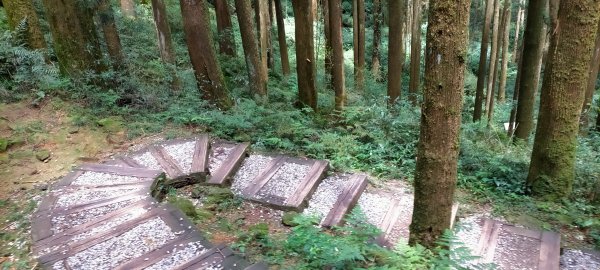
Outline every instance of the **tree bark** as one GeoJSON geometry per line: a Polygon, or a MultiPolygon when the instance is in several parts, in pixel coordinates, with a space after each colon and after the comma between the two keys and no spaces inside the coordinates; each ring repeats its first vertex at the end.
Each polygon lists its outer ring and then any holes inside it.
{"type": "Polygon", "coordinates": [[[98,73],[106,69],[102,60],[102,54],[98,37],[93,20],[93,12],[91,8],[80,5],[79,1],[73,0],[43,0],[47,18],[53,38],[54,50],[58,60],[61,73],[65,75],[76,76],[80,75],[86,70],[92,70],[98,73]]]}
{"type": "Polygon", "coordinates": [[[411,53],[410,72],[409,95],[409,99],[414,106],[417,105],[419,85],[420,85],[420,67],[421,45],[421,0],[413,0],[413,7],[411,43],[411,53]]]}
{"type": "Polygon", "coordinates": [[[220,53],[231,56],[235,56],[236,54],[235,43],[232,30],[232,26],[231,17],[229,11],[229,6],[226,0],[215,0],[215,9],[217,24],[217,30],[219,34],[219,49],[220,53]]]}
{"type": "Polygon", "coordinates": [[[389,104],[393,104],[401,98],[402,82],[402,71],[405,58],[403,48],[403,42],[402,23],[404,20],[404,8],[403,1],[394,1],[388,0],[388,11],[390,15],[389,22],[388,61],[388,77],[387,94],[389,98],[388,100],[389,104]]]}
{"type": "Polygon", "coordinates": [[[518,54],[519,45],[519,38],[521,25],[522,25],[524,20],[525,14],[523,7],[524,3],[525,0],[519,0],[518,3],[518,7],[517,18],[515,26],[515,35],[513,49],[514,51],[512,56],[513,58],[513,62],[517,62],[516,58],[518,54]]]}
{"type": "Polygon", "coordinates": [[[593,57],[591,61],[589,67],[589,76],[586,89],[585,96],[582,108],[581,123],[581,128],[584,132],[588,127],[590,115],[589,109],[590,110],[593,99],[594,91],[595,93],[597,79],[600,66],[600,23],[599,23],[596,34],[595,44],[593,57]]]}
{"type": "MultiPolygon", "coordinates": [[[[329,7],[329,0],[321,0],[322,6],[322,10],[324,21],[324,27],[325,49],[324,62],[325,72],[326,76],[331,76],[332,72],[332,47],[331,34],[329,7]]],[[[331,78],[327,78],[327,82],[326,83],[328,88],[333,88],[331,78]]]]}
{"type": "Polygon", "coordinates": [[[99,19],[102,29],[107,47],[108,53],[111,60],[112,64],[114,70],[123,70],[125,67],[125,62],[119,35],[115,22],[113,10],[108,0],[100,0],[98,4],[98,13],[99,19]]]}
{"type": "Polygon", "coordinates": [[[46,49],[46,44],[39,22],[37,14],[33,5],[33,1],[25,0],[4,0],[3,2],[7,17],[10,29],[14,31],[19,24],[24,20],[26,21],[26,32],[26,40],[27,44],[30,49],[46,49]]]}
{"type": "Polygon", "coordinates": [[[316,111],[317,109],[317,95],[315,83],[315,67],[313,21],[312,5],[312,1],[293,1],[292,3],[295,20],[295,34],[296,48],[297,70],[299,101],[299,105],[309,107],[316,111]]]}
{"type": "Polygon", "coordinates": [[[133,0],[120,0],[121,9],[124,16],[130,18],[135,18],[136,16],[135,9],[135,5],[133,0]]]}
{"type": "Polygon", "coordinates": [[[538,121],[527,182],[532,194],[547,200],[555,201],[570,195],[575,174],[575,160],[580,113],[589,75],[589,64],[592,59],[594,44],[594,34],[598,27],[600,12],[600,1],[592,0],[583,0],[579,1],[560,1],[556,31],[552,31],[548,63],[545,69],[538,121]]]}
{"type": "Polygon", "coordinates": [[[263,80],[268,81],[268,66],[269,68],[268,59],[268,55],[270,50],[269,46],[270,44],[269,39],[270,35],[268,17],[268,3],[264,0],[257,0],[255,3],[255,16],[256,16],[259,45],[260,61],[260,66],[262,70],[263,80]]]}
{"type": "Polygon", "coordinates": [[[459,149],[459,131],[461,123],[461,116],[464,81],[464,76],[468,38],[469,0],[430,0],[429,19],[426,41],[425,69],[421,123],[414,183],[415,190],[414,203],[409,243],[413,244],[417,243],[429,248],[434,247],[438,238],[450,227],[452,206],[457,177],[457,165],[459,149]]]}
{"type": "Polygon", "coordinates": [[[503,27],[502,31],[503,35],[502,40],[502,65],[500,73],[499,89],[498,94],[498,102],[504,102],[506,98],[506,85],[509,57],[508,53],[510,40],[509,39],[510,32],[511,14],[511,1],[506,0],[504,5],[503,16],[503,27]]]}
{"type": "Polygon", "coordinates": [[[373,5],[373,36],[372,67],[372,72],[373,78],[377,81],[381,80],[380,70],[381,66],[380,61],[380,52],[381,30],[381,4],[380,0],[374,0],[373,5]]]}
{"type": "Polygon", "coordinates": [[[365,76],[364,78],[365,60],[365,9],[364,0],[353,0],[353,15],[354,53],[354,68],[355,84],[355,88],[361,91],[365,90],[364,89],[364,84],[365,76]]]}
{"type": "Polygon", "coordinates": [[[519,70],[520,84],[518,105],[516,119],[515,139],[527,141],[528,140],[534,125],[533,121],[533,117],[535,98],[535,92],[537,91],[543,50],[543,45],[545,40],[544,25],[544,11],[548,0],[530,0],[528,5],[526,25],[523,40],[522,64],[519,70]]]}
{"type": "Polygon", "coordinates": [[[168,22],[166,8],[165,4],[163,0],[152,0],[152,5],[154,20],[155,22],[158,40],[158,46],[160,54],[162,60],[170,71],[173,79],[171,83],[172,90],[176,92],[180,90],[181,86],[180,80],[177,75],[175,70],[176,60],[174,48],[172,44],[171,33],[170,27],[168,22]]]}
{"type": "MultiPolygon", "coordinates": [[[[520,85],[520,77],[522,73],[518,72],[516,77],[515,80],[515,84],[513,93],[511,110],[509,120],[509,125],[508,134],[511,139],[514,135],[516,121],[516,117],[518,100],[520,85]]],[[[517,57],[518,61],[517,66],[520,70],[522,63],[522,46],[516,52],[520,55],[517,57]]]]}
{"type": "Polygon", "coordinates": [[[180,4],[182,15],[184,28],[184,32],[189,53],[192,65],[194,69],[199,90],[203,93],[202,97],[206,100],[222,109],[226,109],[232,106],[232,104],[216,54],[213,44],[212,33],[210,28],[208,11],[203,0],[180,0],[180,4]]]}
{"type": "MultiPolygon", "coordinates": [[[[235,5],[241,36],[247,70],[248,71],[249,83],[252,93],[261,96],[267,96],[267,90],[265,76],[261,73],[265,71],[261,68],[259,58],[258,46],[256,38],[255,29],[252,18],[250,2],[246,0],[235,0],[235,5]]],[[[280,0],[276,0],[276,4],[280,2],[280,0]]]]}
{"type": "Polygon", "coordinates": [[[275,7],[277,22],[278,37],[280,54],[282,67],[282,71],[284,76],[288,76],[290,73],[290,67],[288,53],[287,42],[285,30],[285,25],[284,20],[281,3],[281,0],[275,0],[275,7]]]}
{"type": "Polygon", "coordinates": [[[495,0],[494,10],[494,14],[492,26],[493,27],[492,34],[492,41],[490,55],[489,71],[488,75],[487,86],[486,103],[485,110],[489,119],[490,115],[490,108],[493,101],[494,92],[495,88],[495,80],[497,76],[497,69],[496,71],[499,43],[499,28],[500,24],[499,17],[500,4],[500,0],[495,0]]]}
{"type": "Polygon", "coordinates": [[[473,121],[476,122],[480,120],[482,115],[483,100],[486,74],[487,62],[487,57],[489,34],[490,26],[494,4],[494,0],[487,0],[486,5],[484,24],[482,34],[481,46],[479,63],[477,84],[476,89],[475,105],[473,117],[473,121]]]}
{"type": "Polygon", "coordinates": [[[329,10],[329,18],[324,18],[329,20],[330,32],[332,51],[332,68],[331,70],[332,84],[335,94],[335,109],[339,111],[343,110],[346,98],[345,89],[344,64],[344,54],[342,36],[342,13],[341,0],[328,0],[329,10]]]}

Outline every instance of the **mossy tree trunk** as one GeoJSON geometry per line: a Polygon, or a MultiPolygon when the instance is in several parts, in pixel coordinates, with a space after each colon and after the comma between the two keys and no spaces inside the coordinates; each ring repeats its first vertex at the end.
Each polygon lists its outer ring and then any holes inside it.
{"type": "Polygon", "coordinates": [[[120,0],[120,4],[122,12],[125,17],[131,18],[135,18],[136,16],[135,9],[135,5],[133,0],[120,0]]]}
{"type": "Polygon", "coordinates": [[[365,77],[364,73],[365,65],[365,7],[364,0],[353,0],[353,27],[354,49],[354,79],[355,89],[362,91],[364,89],[365,77]]]}
{"type": "Polygon", "coordinates": [[[282,72],[284,76],[288,76],[290,73],[290,67],[288,53],[287,40],[285,30],[285,26],[283,14],[282,9],[282,5],[281,0],[275,0],[275,11],[277,22],[278,41],[281,60],[282,68],[282,72]]]}
{"type": "MultiPolygon", "coordinates": [[[[330,21],[329,4],[329,0],[321,0],[322,11],[324,20],[323,24],[324,28],[325,49],[324,62],[325,72],[326,76],[331,76],[332,72],[332,48],[330,21]]],[[[331,78],[329,77],[326,84],[328,88],[333,88],[331,78]]]]}
{"type": "Polygon", "coordinates": [[[459,149],[459,131],[461,123],[461,116],[464,81],[465,61],[467,52],[469,12],[470,0],[430,0],[429,4],[428,25],[426,44],[425,69],[421,123],[414,183],[415,190],[413,214],[410,229],[409,243],[413,244],[417,243],[430,248],[435,246],[437,240],[445,230],[450,227],[452,206],[457,178],[457,165],[459,149]]]}
{"type": "Polygon", "coordinates": [[[235,42],[234,40],[232,27],[231,18],[229,10],[229,6],[226,0],[215,0],[215,9],[217,24],[217,29],[219,36],[219,41],[218,39],[220,53],[231,56],[235,56],[236,54],[235,42]]]}
{"type": "Polygon", "coordinates": [[[317,109],[317,95],[315,81],[316,72],[315,67],[314,42],[313,24],[312,1],[293,1],[292,3],[295,20],[295,36],[296,48],[297,70],[299,101],[299,105],[309,107],[316,111],[317,109]]]}
{"type": "Polygon", "coordinates": [[[402,26],[404,19],[404,1],[397,0],[399,1],[388,1],[388,11],[390,15],[389,20],[388,63],[388,78],[387,92],[389,104],[393,104],[401,98],[402,86],[402,71],[404,64],[405,57],[403,49],[403,31],[402,26]]]}
{"type": "Polygon", "coordinates": [[[492,27],[492,42],[491,46],[490,51],[489,74],[488,72],[486,99],[485,111],[489,119],[491,115],[490,109],[492,105],[495,87],[495,80],[497,76],[497,69],[496,69],[498,61],[497,62],[499,43],[499,39],[500,19],[499,21],[500,0],[494,0],[494,7],[492,27]]]}
{"type": "Polygon", "coordinates": [[[487,57],[489,38],[489,33],[491,21],[494,5],[494,0],[487,0],[486,5],[484,23],[482,33],[478,71],[478,77],[476,87],[475,106],[473,116],[473,121],[475,122],[480,120],[482,115],[483,100],[484,94],[485,80],[487,72],[487,57]]]}
{"type": "Polygon", "coordinates": [[[212,33],[210,27],[208,11],[204,0],[180,0],[180,5],[182,14],[185,36],[191,62],[194,69],[199,90],[202,92],[204,99],[217,106],[222,109],[226,109],[232,106],[232,100],[230,99],[228,90],[213,45],[212,33]]]}
{"type": "Polygon", "coordinates": [[[527,182],[532,194],[547,200],[556,200],[570,196],[575,175],[575,159],[580,115],[589,73],[589,64],[592,58],[594,46],[594,37],[597,29],[600,16],[600,1],[594,0],[582,0],[578,1],[560,1],[560,5],[556,27],[552,32],[547,65],[545,69],[539,110],[538,121],[527,182]]]}
{"type": "Polygon", "coordinates": [[[242,41],[243,50],[249,79],[249,85],[253,94],[266,97],[267,93],[266,81],[264,79],[263,70],[260,65],[259,55],[255,29],[254,24],[252,19],[250,2],[245,0],[235,0],[235,5],[242,41]]]}
{"type": "Polygon", "coordinates": [[[593,58],[590,63],[589,68],[589,76],[587,84],[585,96],[582,108],[581,123],[581,129],[584,133],[588,129],[590,114],[591,103],[593,102],[593,96],[596,88],[596,84],[600,67],[600,22],[597,29],[593,58]]]}
{"type": "Polygon", "coordinates": [[[255,16],[259,42],[258,42],[260,61],[260,67],[264,70],[260,73],[263,77],[263,80],[268,81],[268,74],[270,46],[270,27],[268,11],[268,5],[267,1],[263,0],[256,0],[255,3],[255,16]]]}
{"type": "Polygon", "coordinates": [[[26,21],[26,39],[28,47],[32,49],[42,49],[46,48],[46,44],[39,22],[37,14],[33,5],[33,1],[25,0],[3,0],[4,7],[7,15],[9,27],[13,30],[24,20],[26,21]]]}
{"type": "Polygon", "coordinates": [[[412,14],[412,24],[411,45],[410,68],[409,97],[409,99],[414,106],[418,105],[417,104],[418,96],[418,92],[420,84],[420,80],[421,42],[421,0],[413,0],[412,14]]]}
{"type": "Polygon", "coordinates": [[[502,61],[502,65],[500,71],[500,75],[498,97],[497,97],[499,102],[504,102],[506,98],[506,84],[508,67],[509,57],[509,45],[510,41],[509,38],[510,34],[511,12],[511,1],[506,0],[504,4],[503,15],[503,24],[502,35],[503,33],[502,42],[502,53],[501,57],[502,61]]]}
{"type": "Polygon", "coordinates": [[[345,87],[344,62],[342,34],[342,11],[341,0],[328,0],[329,12],[329,18],[324,19],[329,20],[331,44],[332,48],[332,67],[331,72],[332,84],[335,94],[335,109],[339,111],[343,110],[346,98],[345,87]]]}
{"type": "Polygon", "coordinates": [[[519,47],[519,39],[521,27],[523,25],[525,14],[525,12],[523,8],[524,2],[526,0],[518,0],[517,3],[518,8],[516,21],[515,26],[515,34],[513,48],[513,53],[512,58],[513,56],[513,62],[518,62],[517,58],[519,47]]]}
{"type": "Polygon", "coordinates": [[[372,62],[371,60],[372,65],[371,70],[373,78],[377,81],[381,80],[380,68],[381,70],[380,57],[381,30],[382,15],[381,6],[381,0],[373,0],[373,33],[372,56],[372,62]]]}
{"type": "Polygon", "coordinates": [[[152,7],[154,19],[156,27],[158,42],[158,46],[160,54],[162,61],[166,64],[172,75],[172,79],[171,84],[172,90],[176,92],[180,90],[181,86],[180,80],[177,75],[175,70],[176,62],[176,58],[174,48],[172,44],[171,33],[170,27],[168,21],[165,3],[163,0],[152,0],[152,7]]]}
{"type": "Polygon", "coordinates": [[[106,68],[102,60],[103,59],[98,36],[95,27],[93,19],[93,11],[91,7],[84,6],[81,1],[71,0],[43,0],[47,19],[51,30],[55,53],[58,59],[60,70],[65,75],[75,76],[80,75],[86,70],[92,70],[98,73],[104,71],[106,68]]]}
{"type": "Polygon", "coordinates": [[[108,0],[99,0],[97,12],[106,43],[109,56],[111,60],[112,64],[114,70],[123,70],[125,67],[125,62],[119,35],[115,22],[113,10],[108,0]]]}

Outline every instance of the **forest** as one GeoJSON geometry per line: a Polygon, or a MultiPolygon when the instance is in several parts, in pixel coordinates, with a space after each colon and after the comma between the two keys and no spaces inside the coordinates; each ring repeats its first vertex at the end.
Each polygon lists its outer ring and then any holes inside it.
{"type": "Polygon", "coordinates": [[[600,4],[599,0],[99,0],[0,0],[0,216],[0,268],[14,269],[600,269],[600,4]]]}

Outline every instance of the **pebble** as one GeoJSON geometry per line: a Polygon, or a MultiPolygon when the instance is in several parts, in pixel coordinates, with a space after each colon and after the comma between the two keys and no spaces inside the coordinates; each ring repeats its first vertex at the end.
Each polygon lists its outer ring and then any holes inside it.
{"type": "Polygon", "coordinates": [[[537,270],[538,261],[539,259],[540,245],[539,240],[535,240],[531,238],[507,232],[501,229],[498,238],[493,261],[498,267],[498,269],[510,269],[533,270],[537,270]]]}
{"type": "Polygon", "coordinates": [[[191,259],[203,253],[207,249],[199,242],[190,242],[182,250],[180,247],[176,247],[171,250],[169,256],[162,259],[156,263],[145,269],[146,270],[159,270],[176,268],[187,262],[191,259]]]}
{"type": "Polygon", "coordinates": [[[83,189],[69,193],[63,194],[60,196],[56,202],[56,206],[61,207],[66,207],[70,206],[83,204],[94,201],[115,197],[138,190],[138,188],[124,188],[122,189],[83,189]]]}
{"type": "Polygon", "coordinates": [[[240,168],[234,177],[231,189],[235,195],[241,195],[241,193],[246,187],[250,185],[252,181],[267,165],[273,158],[271,157],[260,155],[251,155],[245,159],[240,168]]]}
{"type": "Polygon", "coordinates": [[[123,176],[115,174],[106,173],[98,172],[86,171],[78,177],[73,181],[72,185],[107,185],[124,184],[137,183],[142,181],[143,179],[137,177],[129,176],[123,176]]]}
{"type": "Polygon", "coordinates": [[[482,228],[480,224],[481,217],[478,215],[474,215],[476,216],[471,216],[460,218],[456,225],[455,234],[457,240],[470,250],[472,255],[476,255],[476,250],[478,246],[482,231],[482,228]]]}
{"type": "Polygon", "coordinates": [[[273,176],[270,181],[266,183],[260,191],[256,194],[256,198],[260,199],[269,197],[270,196],[275,196],[283,198],[288,198],[296,191],[299,185],[305,177],[310,169],[310,166],[290,162],[282,165],[273,176]]]}
{"type": "Polygon", "coordinates": [[[162,168],[158,162],[150,152],[145,152],[145,153],[138,155],[132,157],[133,159],[142,165],[150,169],[159,170],[163,171],[162,170],[162,168]]]}
{"type": "Polygon", "coordinates": [[[582,250],[566,249],[561,256],[560,263],[561,269],[566,270],[581,270],[600,269],[600,254],[594,254],[583,251],[582,250]]]}
{"type": "Polygon", "coordinates": [[[316,216],[320,219],[324,218],[330,211],[348,183],[349,174],[336,174],[324,179],[315,192],[311,198],[309,202],[308,207],[304,210],[304,214],[316,216]]]}
{"type": "Polygon", "coordinates": [[[191,141],[179,144],[165,145],[163,147],[167,152],[178,164],[182,169],[184,173],[189,173],[191,170],[192,162],[194,154],[196,142],[194,141],[191,141]]]}
{"type": "Polygon", "coordinates": [[[364,192],[360,197],[358,201],[358,204],[363,212],[367,218],[368,222],[373,225],[378,226],[382,221],[388,209],[391,205],[391,199],[377,194],[364,192]]]}
{"type": "Polygon", "coordinates": [[[229,155],[234,148],[235,147],[214,147],[211,152],[209,160],[210,160],[209,165],[209,170],[211,173],[214,172],[220,167],[222,163],[229,155]]]}

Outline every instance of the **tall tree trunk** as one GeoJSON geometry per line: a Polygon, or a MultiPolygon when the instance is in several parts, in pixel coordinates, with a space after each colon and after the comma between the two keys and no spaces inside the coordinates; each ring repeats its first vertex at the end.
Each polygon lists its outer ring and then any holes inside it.
{"type": "MultiPolygon", "coordinates": [[[[513,93],[511,110],[509,118],[509,125],[508,134],[511,139],[514,134],[516,121],[517,106],[520,86],[520,77],[523,73],[518,72],[516,77],[515,80],[515,84],[513,93]]],[[[517,51],[518,55],[517,57],[518,61],[517,65],[518,69],[520,69],[522,64],[522,45],[517,51]]]]}
{"type": "Polygon", "coordinates": [[[556,31],[552,31],[548,65],[545,70],[538,118],[538,122],[532,154],[527,184],[533,194],[548,200],[557,200],[570,195],[575,174],[575,160],[580,113],[589,74],[589,64],[592,59],[594,44],[594,35],[598,27],[600,12],[600,1],[592,0],[583,0],[579,1],[560,1],[556,31]]]}
{"type": "Polygon", "coordinates": [[[421,45],[421,0],[413,0],[413,12],[411,42],[411,52],[410,73],[409,94],[409,98],[412,104],[416,107],[418,98],[417,98],[420,81],[420,67],[421,45]]]}
{"type": "Polygon", "coordinates": [[[513,49],[514,51],[512,56],[513,58],[513,62],[517,62],[516,58],[518,54],[519,45],[519,38],[521,26],[523,23],[525,15],[525,12],[523,8],[524,2],[526,0],[518,0],[518,4],[517,2],[518,7],[517,18],[515,25],[515,35],[513,49]]]}
{"type": "Polygon", "coordinates": [[[355,84],[355,88],[361,91],[364,90],[364,84],[365,76],[364,78],[365,58],[365,9],[364,0],[353,0],[354,7],[353,8],[353,16],[354,24],[353,22],[354,45],[354,68],[355,84]]]}
{"type": "Polygon", "coordinates": [[[9,27],[13,30],[24,20],[26,20],[26,39],[28,47],[32,49],[45,49],[46,45],[37,14],[33,5],[33,1],[25,0],[4,0],[3,3],[7,15],[9,27]]]}
{"type": "Polygon", "coordinates": [[[373,40],[372,63],[372,72],[373,78],[377,81],[381,80],[380,75],[380,52],[381,30],[381,18],[382,20],[381,11],[381,4],[380,0],[374,0],[373,5],[373,40]]]}
{"type": "Polygon", "coordinates": [[[231,18],[229,11],[229,6],[226,0],[215,0],[215,9],[217,24],[217,30],[219,34],[219,49],[220,53],[231,56],[235,56],[236,54],[235,43],[233,35],[232,25],[231,18]]]}
{"type": "Polygon", "coordinates": [[[136,16],[135,9],[135,5],[133,0],[120,0],[121,9],[124,16],[130,18],[135,18],[136,16]]]}
{"type": "Polygon", "coordinates": [[[270,48],[269,47],[270,44],[269,39],[270,35],[268,17],[268,3],[264,0],[257,0],[255,3],[255,14],[257,23],[257,27],[259,44],[260,62],[260,66],[263,70],[261,74],[263,75],[263,80],[268,81],[268,56],[270,48]]]}
{"type": "Polygon", "coordinates": [[[589,68],[589,76],[586,89],[585,96],[582,108],[581,123],[581,127],[582,131],[587,130],[589,122],[590,115],[589,111],[593,100],[593,96],[596,88],[596,84],[598,76],[600,65],[600,22],[597,29],[593,58],[590,63],[589,68]]]}
{"type": "Polygon", "coordinates": [[[335,109],[340,111],[344,108],[346,96],[345,91],[344,62],[342,34],[342,13],[341,0],[328,0],[329,12],[329,18],[324,18],[329,20],[330,32],[332,51],[332,71],[331,75],[332,79],[332,85],[335,92],[335,109]]]}
{"type": "Polygon", "coordinates": [[[490,114],[489,111],[493,100],[495,85],[495,79],[497,76],[497,69],[496,71],[499,43],[499,29],[500,25],[499,16],[500,5],[500,0],[495,0],[494,11],[493,23],[492,24],[493,28],[492,33],[492,41],[490,55],[489,71],[487,85],[486,103],[485,110],[489,118],[490,114]]]}
{"type": "Polygon", "coordinates": [[[107,47],[108,53],[110,57],[112,63],[113,69],[118,70],[123,70],[125,67],[125,63],[124,56],[122,50],[120,39],[116,25],[112,8],[108,0],[100,0],[98,4],[98,13],[99,19],[102,29],[107,47]]]}
{"type": "Polygon", "coordinates": [[[216,54],[213,44],[212,33],[210,27],[208,11],[203,0],[180,0],[180,4],[183,21],[185,37],[192,65],[195,71],[198,87],[202,93],[204,99],[217,106],[222,109],[226,109],[232,106],[232,104],[216,54]]]}
{"type": "Polygon", "coordinates": [[[504,102],[506,98],[506,85],[509,56],[508,52],[510,40],[509,40],[511,17],[511,1],[506,0],[504,4],[503,17],[503,27],[502,31],[503,35],[502,40],[502,64],[500,74],[498,97],[498,102],[504,102]]]}
{"type": "Polygon", "coordinates": [[[482,34],[481,46],[479,63],[478,72],[478,76],[476,90],[475,105],[473,117],[473,121],[475,122],[480,120],[482,115],[483,100],[486,74],[488,45],[490,25],[491,21],[494,4],[494,0],[487,0],[486,4],[485,19],[482,34]]]}
{"type": "Polygon", "coordinates": [[[388,11],[390,15],[389,22],[388,63],[388,77],[387,94],[389,98],[389,103],[393,104],[401,98],[402,86],[402,71],[405,58],[403,50],[403,39],[402,26],[404,10],[403,1],[394,1],[388,0],[388,11]]]}
{"type": "MultiPolygon", "coordinates": [[[[332,73],[332,47],[331,34],[329,7],[329,0],[321,0],[322,10],[324,21],[324,27],[325,49],[324,62],[325,70],[325,74],[330,77],[332,73]]],[[[327,88],[333,88],[331,78],[327,78],[327,88]]]]}
{"type": "Polygon", "coordinates": [[[152,4],[153,14],[157,32],[159,52],[162,60],[166,65],[172,75],[172,80],[171,84],[172,90],[176,92],[180,90],[181,86],[180,80],[177,75],[175,70],[176,60],[174,48],[172,44],[171,33],[170,27],[168,22],[166,8],[165,4],[163,0],[152,0],[152,4]]]}
{"type": "Polygon", "coordinates": [[[450,225],[454,193],[457,177],[457,165],[459,149],[459,133],[461,118],[465,64],[468,39],[468,28],[470,0],[430,0],[429,19],[426,41],[425,69],[421,123],[414,183],[415,190],[414,203],[409,243],[413,244],[417,243],[430,248],[436,246],[436,241],[450,225]]]}
{"type": "Polygon", "coordinates": [[[277,24],[278,36],[280,55],[281,59],[282,69],[284,76],[288,76],[290,72],[290,67],[288,53],[287,42],[285,30],[285,25],[284,20],[281,3],[281,0],[275,0],[275,8],[277,20],[277,24]]]}
{"type": "Polygon", "coordinates": [[[314,44],[313,22],[312,1],[293,1],[292,3],[295,20],[296,60],[297,58],[297,71],[299,98],[300,105],[309,107],[316,111],[317,109],[317,95],[315,83],[315,76],[316,72],[315,67],[314,44]]]}
{"type": "Polygon", "coordinates": [[[544,25],[544,11],[548,0],[530,0],[528,5],[526,25],[523,40],[522,63],[519,71],[520,83],[516,122],[515,139],[527,141],[534,127],[533,117],[535,98],[535,92],[537,91],[539,79],[539,74],[542,59],[543,45],[545,40],[544,25]]]}
{"type": "MultiPolygon", "coordinates": [[[[250,2],[246,0],[235,0],[235,5],[241,36],[247,70],[248,71],[249,83],[252,93],[262,96],[267,96],[267,90],[265,76],[261,73],[265,71],[261,68],[259,58],[258,46],[256,38],[255,29],[252,18],[250,2]]],[[[280,2],[280,0],[276,0],[276,4],[280,2]]]]}
{"type": "Polygon", "coordinates": [[[106,68],[103,63],[99,40],[95,27],[93,19],[93,12],[91,8],[81,5],[79,1],[73,0],[43,0],[47,18],[53,38],[54,50],[58,60],[61,72],[65,75],[77,76],[83,73],[83,71],[90,69],[96,72],[104,71],[106,68]]]}

